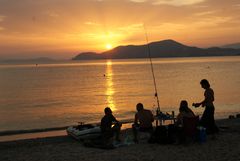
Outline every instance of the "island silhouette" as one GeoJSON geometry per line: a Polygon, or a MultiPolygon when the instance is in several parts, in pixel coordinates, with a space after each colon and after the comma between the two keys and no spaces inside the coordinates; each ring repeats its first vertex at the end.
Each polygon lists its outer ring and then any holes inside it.
{"type": "Polygon", "coordinates": [[[148,50],[147,45],[149,45],[150,49],[151,56],[152,58],[181,57],[194,57],[215,56],[236,56],[240,55],[240,49],[228,48],[213,47],[209,48],[201,48],[188,46],[180,43],[176,41],[172,40],[168,39],[170,40],[156,41],[158,42],[152,42],[148,44],[140,45],[133,45],[119,46],[107,51],[101,53],[89,52],[83,52],[72,58],[72,60],[84,60],[105,59],[122,59],[143,58],[147,58],[148,56],[148,50]]]}

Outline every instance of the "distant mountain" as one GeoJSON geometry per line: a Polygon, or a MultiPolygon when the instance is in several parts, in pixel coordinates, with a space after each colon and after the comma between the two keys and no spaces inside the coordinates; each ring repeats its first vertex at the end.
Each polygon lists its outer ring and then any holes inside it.
{"type": "Polygon", "coordinates": [[[50,58],[44,57],[40,57],[38,58],[24,59],[25,58],[21,59],[20,58],[18,59],[4,59],[0,60],[1,63],[41,63],[52,62],[56,60],[50,58]]]}
{"type": "Polygon", "coordinates": [[[93,52],[82,52],[84,53],[80,53],[80,54],[73,58],[71,59],[73,60],[77,60],[84,59],[82,60],[95,59],[102,59],[101,55],[97,53],[93,52]]]}
{"type": "MultiPolygon", "coordinates": [[[[205,49],[196,47],[193,47],[187,46],[173,40],[164,40],[162,41],[154,42],[147,44],[149,45],[150,53],[152,58],[165,57],[189,57],[210,56],[233,56],[240,55],[240,49],[219,48],[217,47],[209,48],[205,49]]],[[[88,52],[78,54],[77,56],[73,58],[73,60],[102,59],[119,59],[140,58],[147,58],[148,56],[148,46],[146,45],[129,45],[125,46],[119,46],[111,50],[104,52],[100,53],[96,53],[88,52]]]]}
{"type": "Polygon", "coordinates": [[[227,48],[240,49],[240,43],[233,43],[235,44],[230,44],[222,46],[222,48],[227,48]]]}

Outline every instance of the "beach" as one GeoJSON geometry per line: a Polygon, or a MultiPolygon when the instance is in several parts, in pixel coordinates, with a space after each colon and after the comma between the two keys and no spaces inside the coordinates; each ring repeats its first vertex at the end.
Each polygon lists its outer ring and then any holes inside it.
{"type": "Polygon", "coordinates": [[[145,142],[140,142],[140,143],[108,150],[86,147],[80,142],[75,140],[68,136],[60,136],[13,141],[0,142],[0,160],[3,161],[71,161],[121,161],[163,161],[167,160],[182,161],[201,161],[205,160],[212,161],[233,161],[240,160],[240,118],[235,118],[233,119],[227,119],[217,120],[217,124],[220,128],[220,132],[215,139],[208,137],[206,143],[192,143],[176,145],[171,145],[149,144],[145,142]]]}

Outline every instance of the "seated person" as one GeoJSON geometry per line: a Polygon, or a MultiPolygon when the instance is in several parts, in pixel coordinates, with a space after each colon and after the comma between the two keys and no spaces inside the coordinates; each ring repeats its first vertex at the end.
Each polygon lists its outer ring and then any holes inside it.
{"type": "Polygon", "coordinates": [[[176,131],[178,144],[179,143],[185,142],[186,138],[186,134],[185,134],[183,119],[186,118],[194,118],[195,116],[195,115],[192,110],[188,107],[188,104],[186,100],[182,100],[180,104],[179,110],[179,114],[177,116],[177,120],[175,124],[176,125],[176,129],[175,129],[176,131]]]}
{"type": "Polygon", "coordinates": [[[119,138],[121,127],[121,123],[117,120],[116,119],[112,114],[112,110],[108,107],[106,107],[104,111],[105,112],[105,116],[101,119],[101,124],[100,126],[103,138],[104,143],[107,144],[108,144],[112,137],[114,137],[115,134],[116,136],[116,141],[120,141],[120,138],[119,138]]]}
{"type": "Polygon", "coordinates": [[[176,125],[179,126],[183,126],[183,118],[186,117],[195,117],[195,115],[192,110],[188,107],[188,102],[186,100],[182,100],[180,104],[179,111],[179,115],[178,113],[177,118],[176,125]]]}
{"type": "Polygon", "coordinates": [[[132,127],[133,128],[134,140],[136,142],[138,142],[137,135],[138,131],[143,132],[147,132],[151,133],[153,132],[153,128],[152,123],[154,120],[154,118],[152,112],[150,110],[144,109],[143,105],[142,103],[138,103],[136,106],[137,112],[135,115],[134,123],[132,127]]]}

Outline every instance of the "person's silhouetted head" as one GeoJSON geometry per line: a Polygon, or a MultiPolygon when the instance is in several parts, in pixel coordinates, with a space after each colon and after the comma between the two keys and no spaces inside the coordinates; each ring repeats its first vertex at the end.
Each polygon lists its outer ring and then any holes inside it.
{"type": "Polygon", "coordinates": [[[210,88],[210,85],[207,79],[202,79],[200,82],[200,83],[202,87],[202,88],[207,89],[205,88],[210,88]]]}
{"type": "Polygon", "coordinates": [[[186,100],[182,100],[180,103],[180,106],[179,111],[182,112],[187,112],[188,110],[188,102],[186,100]]]}
{"type": "Polygon", "coordinates": [[[137,111],[140,111],[144,109],[143,104],[142,103],[138,103],[136,106],[137,111]]]}
{"type": "Polygon", "coordinates": [[[105,114],[107,115],[112,114],[112,110],[108,107],[107,106],[104,110],[105,114]]]}

